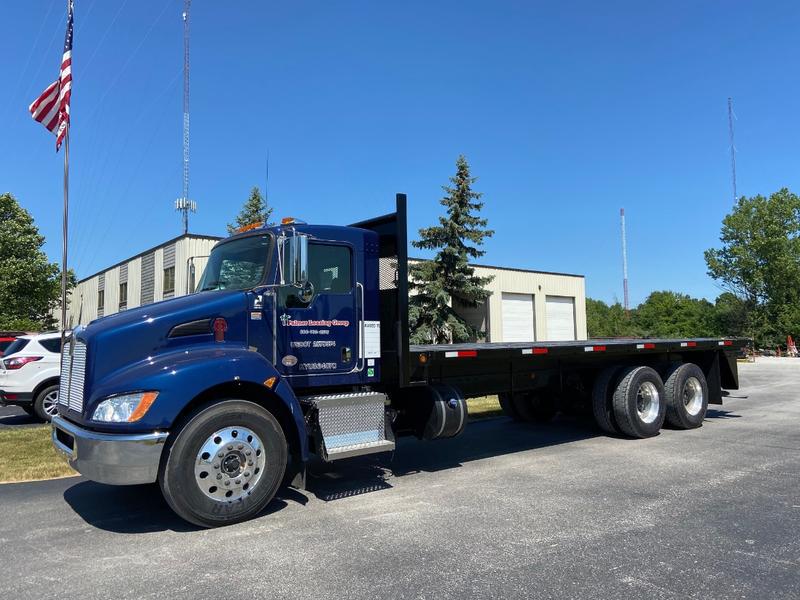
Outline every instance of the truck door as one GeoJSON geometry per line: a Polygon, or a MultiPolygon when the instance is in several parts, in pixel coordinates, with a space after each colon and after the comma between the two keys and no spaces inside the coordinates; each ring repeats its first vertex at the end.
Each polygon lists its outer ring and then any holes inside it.
{"type": "Polygon", "coordinates": [[[349,244],[320,241],[310,241],[308,249],[308,277],[310,285],[304,290],[288,286],[281,288],[278,297],[278,363],[287,376],[303,376],[327,374],[346,373],[355,369],[358,363],[358,309],[359,303],[354,278],[354,250],[349,244]]]}

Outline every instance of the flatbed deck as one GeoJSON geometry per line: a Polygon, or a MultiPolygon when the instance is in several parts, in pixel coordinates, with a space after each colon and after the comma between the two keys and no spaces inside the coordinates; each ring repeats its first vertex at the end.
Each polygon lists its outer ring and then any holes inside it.
{"type": "Polygon", "coordinates": [[[719,384],[711,387],[710,402],[720,404],[722,400],[721,389],[738,389],[738,371],[736,363],[736,353],[748,344],[748,340],[740,338],[615,338],[580,340],[576,341],[468,343],[445,345],[411,345],[409,349],[410,383],[416,385],[438,382],[455,384],[468,397],[508,392],[522,392],[546,387],[564,390],[565,386],[574,385],[588,392],[589,383],[598,372],[612,365],[648,365],[659,370],[674,362],[693,362],[701,366],[712,382],[719,384]],[[582,377],[586,380],[586,384],[574,383],[582,377]]]}
{"type": "Polygon", "coordinates": [[[441,345],[427,344],[410,346],[410,353],[415,354],[427,353],[432,354],[446,354],[470,352],[482,353],[487,352],[509,351],[540,355],[556,354],[561,355],[569,353],[648,351],[686,351],[708,349],[722,349],[738,350],[747,345],[748,339],[735,338],[608,338],[571,341],[509,342],[484,342],[441,345]],[[527,349],[535,352],[526,353],[527,349]]]}

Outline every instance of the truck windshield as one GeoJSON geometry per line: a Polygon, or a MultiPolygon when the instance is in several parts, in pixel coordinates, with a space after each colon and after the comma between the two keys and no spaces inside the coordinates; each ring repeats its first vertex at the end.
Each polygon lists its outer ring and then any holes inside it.
{"type": "Polygon", "coordinates": [[[256,235],[218,245],[212,251],[202,277],[196,291],[223,290],[242,290],[252,288],[264,282],[272,239],[270,235],[256,235]]]}

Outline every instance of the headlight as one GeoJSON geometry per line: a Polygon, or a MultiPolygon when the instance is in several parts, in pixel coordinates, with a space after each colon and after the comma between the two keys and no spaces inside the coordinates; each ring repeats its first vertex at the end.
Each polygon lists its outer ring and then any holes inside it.
{"type": "Polygon", "coordinates": [[[142,418],[156,399],[158,392],[138,392],[114,396],[102,401],[97,407],[91,420],[105,422],[135,422],[142,418]]]}

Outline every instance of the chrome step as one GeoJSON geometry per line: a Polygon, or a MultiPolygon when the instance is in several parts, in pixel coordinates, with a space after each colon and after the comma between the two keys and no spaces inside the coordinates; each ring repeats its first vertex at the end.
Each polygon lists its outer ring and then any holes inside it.
{"type": "Polygon", "coordinates": [[[331,449],[326,449],[327,460],[331,461],[363,455],[391,451],[395,450],[395,442],[388,440],[382,440],[378,441],[339,447],[331,449]]]}
{"type": "Polygon", "coordinates": [[[386,424],[385,409],[388,399],[385,394],[377,392],[360,392],[356,393],[320,395],[301,397],[300,402],[314,407],[317,411],[317,422],[322,440],[322,458],[329,461],[367,454],[390,451],[394,449],[395,445],[391,431],[386,424]]]}

